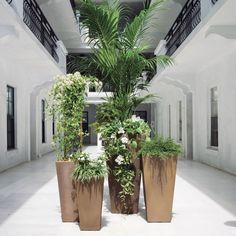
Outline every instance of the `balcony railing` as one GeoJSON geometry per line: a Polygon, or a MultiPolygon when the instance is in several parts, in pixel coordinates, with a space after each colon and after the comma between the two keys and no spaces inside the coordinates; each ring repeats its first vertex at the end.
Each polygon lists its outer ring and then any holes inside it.
{"type": "Polygon", "coordinates": [[[219,0],[211,0],[213,5],[219,0]]]}
{"type": "Polygon", "coordinates": [[[168,33],[165,38],[166,42],[167,55],[171,56],[184,41],[199,23],[200,23],[201,19],[201,1],[199,0],[188,0],[186,4],[184,6],[182,10],[168,33]]]}
{"type": "Polygon", "coordinates": [[[36,37],[47,50],[56,61],[59,62],[59,58],[56,51],[57,47],[57,43],[58,39],[56,35],[45,17],[39,6],[35,0],[24,0],[23,5],[23,20],[36,37]]]}

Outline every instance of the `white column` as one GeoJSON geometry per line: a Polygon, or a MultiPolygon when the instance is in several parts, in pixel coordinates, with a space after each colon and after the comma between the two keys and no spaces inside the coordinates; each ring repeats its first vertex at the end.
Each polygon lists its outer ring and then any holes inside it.
{"type": "Polygon", "coordinates": [[[67,48],[66,50],[65,46],[62,41],[57,41],[57,46],[56,53],[58,54],[59,60],[58,64],[59,68],[63,71],[62,72],[66,73],[66,57],[68,53],[67,48]]]}

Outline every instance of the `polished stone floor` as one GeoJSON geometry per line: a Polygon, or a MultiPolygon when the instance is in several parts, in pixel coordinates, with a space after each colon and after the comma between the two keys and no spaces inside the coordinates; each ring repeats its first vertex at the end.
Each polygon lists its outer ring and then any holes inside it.
{"type": "MultiPolygon", "coordinates": [[[[57,181],[55,173],[55,158],[53,152],[36,161],[26,163],[6,171],[0,174],[0,236],[64,236],[87,235],[102,235],[106,236],[127,235],[139,236],[144,235],[151,236],[155,235],[164,236],[236,236],[236,177],[200,163],[184,160],[179,160],[178,165],[173,212],[173,218],[171,223],[147,223],[145,219],[145,211],[142,191],[141,189],[140,213],[135,215],[114,215],[109,212],[109,204],[107,184],[105,185],[103,211],[103,225],[101,231],[97,232],[90,232],[80,231],[79,224],[75,223],[62,223],[60,217],[60,211],[57,185],[57,181]]],[[[89,147],[88,150],[93,153],[97,152],[96,147],[89,147]]]]}

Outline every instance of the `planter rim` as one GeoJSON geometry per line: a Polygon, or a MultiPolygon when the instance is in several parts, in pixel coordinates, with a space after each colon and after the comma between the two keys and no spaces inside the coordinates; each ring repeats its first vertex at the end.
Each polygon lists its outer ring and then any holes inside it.
{"type": "Polygon", "coordinates": [[[164,160],[171,158],[176,158],[179,156],[177,155],[165,156],[165,158],[160,158],[160,156],[147,154],[148,155],[143,155],[142,158],[146,158],[155,159],[153,158],[157,159],[164,160]]]}
{"type": "Polygon", "coordinates": [[[64,163],[73,162],[72,160],[56,160],[56,162],[60,163],[64,163]]]}
{"type": "Polygon", "coordinates": [[[105,179],[104,175],[103,177],[96,177],[98,178],[94,177],[93,177],[89,180],[81,181],[81,179],[77,178],[79,179],[75,178],[76,181],[79,181],[84,184],[84,183],[88,183],[92,181],[97,181],[105,179]]]}

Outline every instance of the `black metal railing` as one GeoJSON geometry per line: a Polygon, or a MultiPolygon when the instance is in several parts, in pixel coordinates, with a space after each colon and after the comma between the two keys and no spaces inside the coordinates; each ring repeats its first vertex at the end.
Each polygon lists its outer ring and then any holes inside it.
{"type": "Polygon", "coordinates": [[[36,37],[47,50],[51,55],[58,63],[59,59],[59,58],[56,52],[57,46],[56,42],[59,40],[48,22],[39,6],[35,0],[24,0],[23,5],[23,20],[36,37]]]}
{"type": "Polygon", "coordinates": [[[6,0],[7,3],[12,4],[10,3],[14,0],[6,0]]]}
{"type": "Polygon", "coordinates": [[[211,0],[213,5],[219,0],[211,0]]]}
{"type": "Polygon", "coordinates": [[[201,20],[201,0],[188,0],[187,2],[178,16],[165,38],[166,41],[167,55],[171,56],[184,41],[200,22],[201,20]]]}

